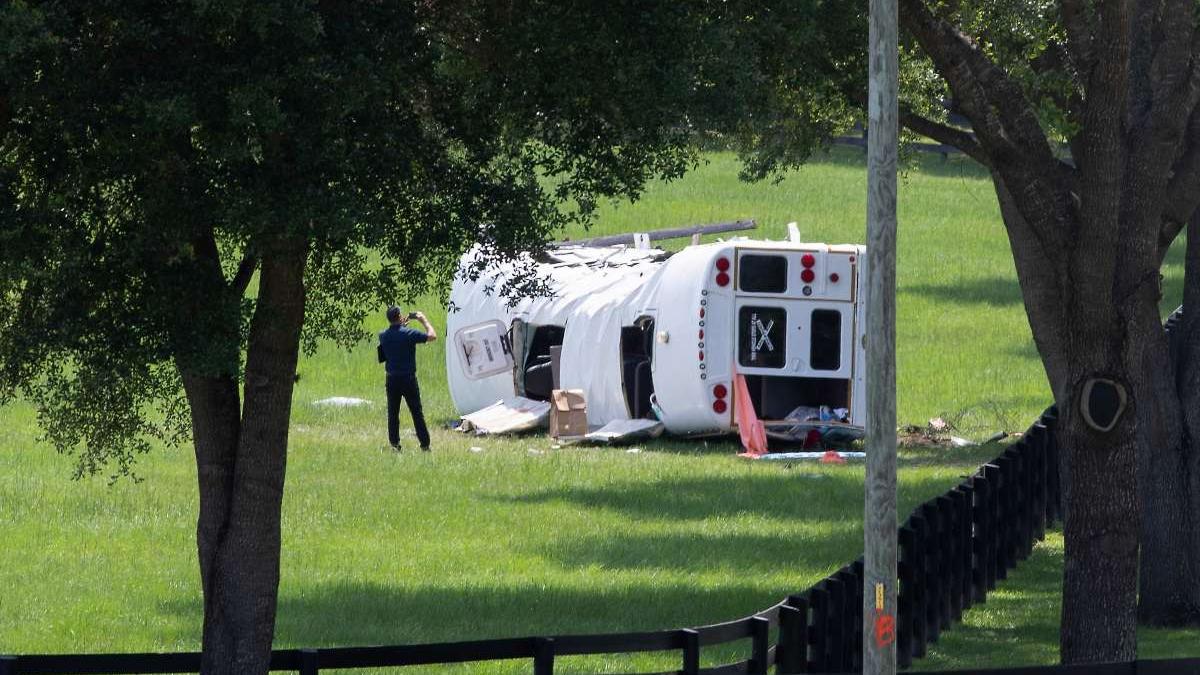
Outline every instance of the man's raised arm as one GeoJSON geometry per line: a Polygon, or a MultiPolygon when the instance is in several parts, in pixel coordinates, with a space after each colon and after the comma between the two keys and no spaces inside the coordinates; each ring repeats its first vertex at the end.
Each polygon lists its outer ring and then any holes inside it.
{"type": "Polygon", "coordinates": [[[438,336],[434,328],[425,315],[421,312],[416,312],[416,317],[423,327],[426,333],[427,342],[433,342],[437,340],[438,336]]]}

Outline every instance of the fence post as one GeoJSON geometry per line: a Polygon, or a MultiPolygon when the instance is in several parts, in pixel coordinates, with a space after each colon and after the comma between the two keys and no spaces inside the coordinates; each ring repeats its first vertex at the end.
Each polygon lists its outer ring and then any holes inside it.
{"type": "Polygon", "coordinates": [[[955,497],[956,492],[952,490],[936,498],[943,524],[942,549],[943,564],[942,568],[945,600],[943,629],[947,628],[955,621],[961,620],[962,608],[962,571],[960,561],[960,539],[961,525],[959,519],[959,511],[955,497]]]}
{"type": "Polygon", "coordinates": [[[0,655],[0,675],[15,675],[18,661],[18,657],[5,655],[0,655]]]}
{"type": "Polygon", "coordinates": [[[914,532],[913,561],[913,601],[912,605],[913,629],[913,658],[925,657],[928,636],[927,606],[929,597],[926,551],[926,540],[928,536],[928,524],[918,508],[909,519],[914,532]]]}
{"type": "Polygon", "coordinates": [[[1039,542],[1044,539],[1049,511],[1048,498],[1047,428],[1040,419],[1032,425],[1029,433],[1030,441],[1030,446],[1034,460],[1034,518],[1035,536],[1039,542]]]}
{"type": "Polygon", "coordinates": [[[1057,406],[1053,406],[1042,415],[1042,422],[1047,428],[1046,440],[1047,482],[1047,515],[1048,527],[1056,522],[1061,522],[1063,515],[1061,503],[1061,482],[1057,428],[1057,406]]]}
{"type": "Polygon", "coordinates": [[[756,616],[751,618],[752,644],[752,658],[748,668],[751,675],[767,675],[769,667],[769,649],[770,621],[764,617],[756,616]]]}
{"type": "Polygon", "coordinates": [[[914,562],[915,534],[910,520],[898,531],[898,574],[899,580],[897,598],[897,625],[896,629],[897,643],[897,664],[899,668],[906,668],[911,665],[913,652],[913,606],[915,589],[914,584],[914,562]]]}
{"type": "Polygon", "coordinates": [[[986,591],[994,590],[998,578],[1002,578],[999,573],[1000,547],[1002,524],[999,520],[1000,516],[1000,506],[1001,476],[1000,467],[995,464],[986,464],[983,468],[988,487],[987,492],[987,537],[985,557],[986,575],[986,591]]]}
{"type": "Polygon", "coordinates": [[[540,637],[534,639],[534,675],[553,675],[555,652],[553,638],[540,637]]]}
{"type": "MultiPolygon", "coordinates": [[[[788,597],[784,605],[780,606],[779,621],[779,641],[777,650],[776,663],[778,675],[789,675],[806,671],[807,649],[807,601],[799,596],[793,595],[788,597]]],[[[685,674],[693,675],[695,671],[687,671],[685,661],[685,674]]]]}
{"type": "Polygon", "coordinates": [[[864,621],[863,613],[864,609],[864,585],[865,559],[861,557],[850,565],[849,584],[853,592],[848,609],[850,623],[848,627],[850,637],[847,655],[847,665],[851,672],[861,672],[863,668],[863,660],[864,635],[863,631],[864,621]]]}
{"type": "Polygon", "coordinates": [[[1029,445],[1026,441],[1014,455],[1014,463],[1018,479],[1017,483],[1019,487],[1017,510],[1019,515],[1018,521],[1019,533],[1019,549],[1017,553],[1018,560],[1026,560],[1032,551],[1034,540],[1032,483],[1031,454],[1029,445]]]}
{"type": "Polygon", "coordinates": [[[940,548],[939,540],[941,530],[940,517],[934,501],[924,503],[920,508],[928,527],[918,546],[922,548],[925,565],[925,613],[924,620],[927,627],[926,641],[930,643],[937,642],[940,636],[942,595],[940,548]]]}
{"type": "Polygon", "coordinates": [[[828,611],[826,623],[826,657],[825,670],[832,673],[840,673],[844,671],[845,616],[845,586],[839,574],[836,573],[825,579],[825,587],[828,592],[828,611]]]}
{"type": "Polygon", "coordinates": [[[996,568],[997,579],[1002,581],[1007,578],[1007,572],[1012,566],[1011,562],[1012,528],[1011,497],[1014,485],[1011,459],[1006,454],[996,458],[994,463],[999,469],[999,485],[994,496],[997,502],[997,510],[996,529],[998,534],[996,556],[997,563],[996,568]]]}
{"type": "Polygon", "coordinates": [[[973,533],[974,511],[973,507],[974,497],[973,479],[969,479],[955,489],[956,505],[959,511],[959,533],[960,553],[959,564],[961,576],[960,595],[962,612],[969,610],[974,600],[974,548],[973,533]]]}
{"type": "MultiPolygon", "coordinates": [[[[696,629],[681,629],[683,640],[683,655],[682,672],[686,675],[695,675],[699,672],[700,662],[700,650],[699,633],[696,629]]],[[[781,629],[783,625],[783,615],[781,611],[781,629]]],[[[781,633],[781,642],[784,639],[781,633]]]]}
{"type": "Polygon", "coordinates": [[[317,649],[308,648],[300,650],[300,667],[299,671],[300,675],[317,675],[319,672],[319,658],[317,649]]]}
{"type": "Polygon", "coordinates": [[[829,618],[829,594],[825,587],[825,582],[820,582],[810,590],[810,605],[812,609],[812,622],[809,634],[812,658],[809,664],[809,671],[814,672],[828,672],[826,652],[829,618]]]}
{"type": "Polygon", "coordinates": [[[974,602],[986,602],[987,582],[987,543],[990,537],[989,516],[988,506],[990,502],[989,483],[982,470],[972,478],[972,484],[975,495],[972,510],[972,518],[974,530],[974,535],[972,544],[974,555],[973,568],[974,602]]]}

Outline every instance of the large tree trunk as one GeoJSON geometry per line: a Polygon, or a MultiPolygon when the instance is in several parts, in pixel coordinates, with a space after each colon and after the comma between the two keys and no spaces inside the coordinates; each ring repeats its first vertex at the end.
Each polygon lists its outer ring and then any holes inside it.
{"type": "Polygon", "coordinates": [[[1141,355],[1128,349],[1133,328],[1111,304],[1102,301],[1109,293],[1102,291],[1084,301],[1088,288],[1080,285],[1083,275],[1066,272],[1074,262],[1067,251],[1056,250],[1034,235],[997,172],[993,176],[1031,327],[1060,413],[1059,434],[1064,511],[1065,560],[1061,630],[1061,656],[1063,663],[1118,662],[1136,658],[1136,615],[1139,519],[1136,467],[1138,392],[1146,390],[1140,369],[1131,366],[1129,358],[1141,355]],[[1119,382],[1130,392],[1130,404],[1115,427],[1106,433],[1093,430],[1082,418],[1079,401],[1086,380],[1098,376],[1119,382]]]}
{"type": "MultiPolygon", "coordinates": [[[[1193,584],[1200,587],[1200,542],[1200,212],[1196,212],[1189,224],[1185,265],[1186,271],[1182,320],[1176,326],[1171,336],[1176,366],[1176,389],[1181,402],[1184,430],[1184,438],[1181,465],[1182,479],[1187,490],[1187,498],[1178,505],[1189,519],[1189,536],[1176,541],[1178,554],[1187,556],[1195,566],[1193,584]]],[[[1191,623],[1200,623],[1200,590],[1190,595],[1193,601],[1191,623]]]]}
{"type": "Polygon", "coordinates": [[[1142,508],[1138,614],[1140,622],[1152,625],[1183,625],[1200,619],[1200,579],[1197,575],[1196,561],[1183,544],[1191,539],[1195,519],[1187,506],[1189,499],[1187,448],[1184,441],[1182,408],[1176,390],[1175,375],[1166,334],[1162,331],[1156,302],[1140,304],[1142,316],[1137,317],[1137,332],[1132,343],[1134,364],[1140,363],[1141,379],[1135,383],[1135,400],[1141,402],[1137,409],[1139,438],[1138,482],[1142,508]]]}
{"type": "Polygon", "coordinates": [[[263,257],[257,307],[251,324],[245,373],[244,408],[238,421],[236,387],[231,377],[185,377],[185,386],[191,403],[199,474],[200,508],[197,537],[205,605],[202,669],[204,673],[267,673],[272,643],[279,578],[280,524],[291,403],[305,303],[303,280],[306,253],[302,245],[290,241],[281,243],[263,257]]]}
{"type": "MultiPolygon", "coordinates": [[[[1117,427],[1107,433],[1096,432],[1084,422],[1077,403],[1086,377],[1078,378],[1071,397],[1060,403],[1059,439],[1071,471],[1063,497],[1068,513],[1064,526],[1065,552],[1061,625],[1061,660],[1065,664],[1133,661],[1136,657],[1136,614],[1138,531],[1137,495],[1135,474],[1136,454],[1136,423],[1131,410],[1126,412],[1117,427]]],[[[1106,376],[1125,379],[1133,373],[1108,371],[1106,376]]]]}
{"type": "Polygon", "coordinates": [[[199,505],[196,539],[204,603],[203,643],[207,645],[216,641],[221,632],[221,607],[213,590],[215,562],[219,544],[225,536],[233,491],[235,464],[240,427],[240,404],[236,379],[231,376],[209,376],[184,371],[182,377],[190,407],[198,477],[199,505]]]}

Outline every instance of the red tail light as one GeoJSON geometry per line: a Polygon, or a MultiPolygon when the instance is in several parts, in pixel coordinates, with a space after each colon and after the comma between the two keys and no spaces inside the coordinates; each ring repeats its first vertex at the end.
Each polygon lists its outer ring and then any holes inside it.
{"type": "Polygon", "coordinates": [[[812,269],[803,269],[801,272],[801,278],[804,283],[812,283],[815,278],[815,274],[812,269]]]}
{"type": "Polygon", "coordinates": [[[831,273],[829,278],[832,283],[836,283],[838,282],[840,278],[838,274],[836,273],[831,273]]]}
{"type": "Polygon", "coordinates": [[[815,264],[815,258],[811,253],[806,253],[801,256],[801,263],[804,268],[812,268],[815,264]]]}
{"type": "Polygon", "coordinates": [[[723,414],[728,410],[727,403],[723,400],[719,399],[713,402],[712,407],[713,411],[718,414],[723,414]]]}
{"type": "Polygon", "coordinates": [[[717,384],[713,389],[713,395],[718,399],[725,399],[728,394],[728,391],[726,386],[722,384],[717,384]]]}
{"type": "Polygon", "coordinates": [[[727,258],[723,257],[719,257],[716,261],[716,266],[718,271],[725,272],[730,268],[730,262],[727,258]]]}
{"type": "Polygon", "coordinates": [[[719,272],[716,276],[716,282],[718,286],[724,287],[728,285],[730,281],[730,278],[728,274],[724,272],[719,272]]]}

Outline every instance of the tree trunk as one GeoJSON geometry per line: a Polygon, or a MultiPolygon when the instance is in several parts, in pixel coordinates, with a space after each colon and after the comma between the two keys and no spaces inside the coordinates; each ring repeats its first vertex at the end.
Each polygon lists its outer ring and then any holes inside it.
{"type": "Polygon", "coordinates": [[[206,376],[183,371],[182,376],[191,411],[193,435],[196,456],[200,502],[196,538],[204,605],[203,641],[206,646],[215,642],[220,634],[221,608],[213,591],[214,569],[218,546],[225,534],[233,491],[233,483],[240,424],[240,404],[235,377],[229,376],[206,376]]]}
{"type": "MultiPolygon", "coordinates": [[[[1196,213],[1189,224],[1185,265],[1185,281],[1183,315],[1170,337],[1174,346],[1176,369],[1176,388],[1181,402],[1184,430],[1183,452],[1181,464],[1182,478],[1187,488],[1187,499],[1179,506],[1189,518],[1190,536],[1177,542],[1178,554],[1188,557],[1200,569],[1200,213],[1196,213]]],[[[1192,624],[1200,622],[1200,590],[1191,595],[1195,602],[1191,619],[1192,624]]],[[[1200,585],[1200,579],[1193,579],[1193,585],[1200,585]]],[[[1200,570],[1196,569],[1196,576],[1200,577],[1200,570]]]]}
{"type": "Polygon", "coordinates": [[[1145,402],[1138,399],[1139,393],[1147,390],[1150,375],[1140,370],[1138,350],[1129,348],[1140,336],[1128,317],[1110,307],[1079,303],[1068,314],[1072,331],[1068,352],[1073,355],[1067,397],[1058,400],[1060,413],[1060,438],[1069,475],[1063,496],[1067,514],[1064,525],[1065,557],[1061,627],[1061,657],[1064,664],[1131,661],[1136,658],[1136,618],[1140,513],[1137,487],[1138,411],[1145,402]],[[1098,376],[1124,387],[1129,401],[1110,431],[1100,431],[1086,421],[1083,415],[1085,383],[1098,376]]]}
{"type": "Polygon", "coordinates": [[[200,476],[201,508],[198,529],[198,544],[205,597],[205,617],[202,667],[203,673],[267,673],[272,643],[279,577],[280,525],[290,411],[305,302],[303,279],[306,254],[302,245],[286,240],[264,255],[256,310],[250,328],[245,377],[244,404],[240,425],[230,410],[236,410],[236,392],[227,381],[191,380],[188,393],[193,409],[200,476]]]}
{"type": "Polygon", "coordinates": [[[1070,251],[1056,250],[1035,236],[1018,209],[1001,176],[993,175],[1032,331],[1060,412],[1059,433],[1064,512],[1065,560],[1061,625],[1061,657],[1064,664],[1130,661],[1136,657],[1136,617],[1139,519],[1136,467],[1138,393],[1149,389],[1138,384],[1147,376],[1129,362],[1142,354],[1128,348],[1132,327],[1105,298],[1111,293],[1105,289],[1090,295],[1080,276],[1067,272],[1080,262],[1071,259],[1070,251]],[[1129,405],[1112,431],[1095,431],[1083,419],[1079,403],[1085,382],[1095,376],[1123,383],[1129,394],[1129,405]]]}
{"type": "MultiPolygon", "coordinates": [[[[1137,493],[1135,475],[1136,425],[1132,411],[1127,411],[1115,429],[1107,433],[1096,433],[1085,424],[1077,403],[1084,382],[1080,379],[1070,400],[1060,403],[1060,440],[1072,472],[1064,497],[1069,515],[1064,525],[1065,555],[1061,625],[1061,660],[1065,664],[1133,661],[1136,657],[1136,612],[1138,533],[1137,493]]],[[[1105,373],[1111,377],[1125,374],[1105,373]]]]}
{"type": "Polygon", "coordinates": [[[1138,616],[1142,623],[1153,625],[1185,625],[1200,617],[1200,579],[1197,575],[1196,561],[1183,543],[1191,540],[1194,519],[1188,507],[1189,497],[1187,454],[1184,443],[1182,410],[1175,384],[1175,375],[1166,334],[1161,327],[1157,307],[1144,302],[1132,346],[1137,351],[1132,362],[1141,364],[1142,379],[1137,383],[1139,446],[1138,479],[1142,510],[1138,616]]]}

